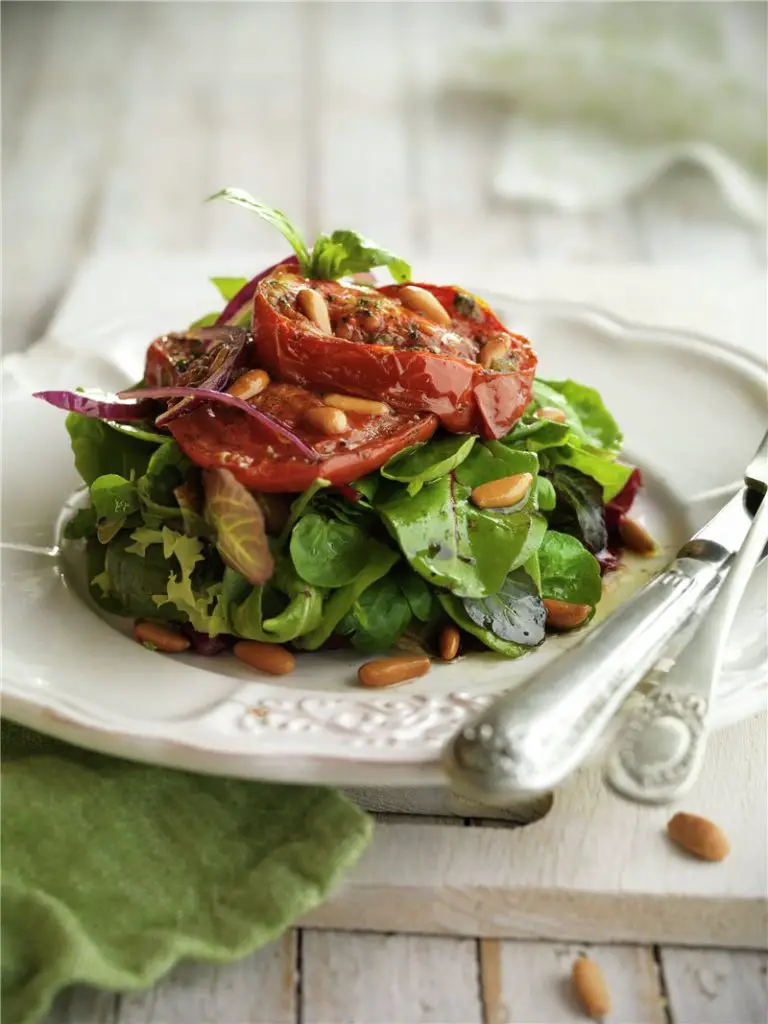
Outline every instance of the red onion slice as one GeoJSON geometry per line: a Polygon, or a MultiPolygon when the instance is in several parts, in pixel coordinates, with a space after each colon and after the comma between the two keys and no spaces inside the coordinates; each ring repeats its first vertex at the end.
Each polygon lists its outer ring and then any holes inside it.
{"type": "MultiPolygon", "coordinates": [[[[232,329],[219,344],[204,378],[191,381],[182,376],[183,386],[192,386],[196,392],[204,389],[212,391],[222,391],[228,386],[234,371],[244,351],[246,343],[250,336],[247,332],[241,329],[232,329]]],[[[155,425],[162,428],[173,420],[197,407],[203,400],[196,394],[175,403],[157,417],[155,425]]],[[[215,338],[217,333],[214,328],[205,332],[215,338]]]]}
{"type": "Polygon", "coordinates": [[[239,313],[244,305],[251,300],[260,281],[280,266],[298,266],[298,260],[296,256],[290,256],[267,268],[254,277],[245,285],[238,292],[227,304],[216,321],[216,325],[227,324],[239,313]]]}
{"type": "MultiPolygon", "coordinates": [[[[302,441],[286,427],[274,418],[262,412],[247,402],[228,393],[201,388],[177,386],[168,386],[120,392],[119,398],[184,398],[189,396],[198,398],[205,402],[219,403],[231,406],[240,410],[255,419],[273,433],[278,435],[292,444],[308,459],[313,462],[320,462],[320,456],[302,441]]],[[[184,412],[191,411],[187,408],[184,412]]]]}
{"type": "Polygon", "coordinates": [[[156,411],[155,404],[147,394],[140,392],[133,392],[130,397],[141,399],[137,401],[121,401],[122,395],[115,396],[98,391],[78,391],[49,390],[33,393],[33,397],[40,399],[62,410],[74,412],[87,417],[118,422],[128,422],[153,418],[156,411]]]}

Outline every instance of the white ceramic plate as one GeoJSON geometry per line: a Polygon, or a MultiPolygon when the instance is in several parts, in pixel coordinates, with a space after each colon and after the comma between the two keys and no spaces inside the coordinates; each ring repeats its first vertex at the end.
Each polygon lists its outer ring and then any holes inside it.
{"type": "MultiPolygon", "coordinates": [[[[138,378],[149,334],[133,325],[121,325],[86,339],[75,348],[47,342],[4,363],[3,483],[4,714],[39,730],[105,752],[191,769],[249,777],[363,786],[436,784],[440,781],[438,755],[442,744],[464,719],[501,691],[519,683],[574,642],[574,637],[549,638],[542,648],[513,663],[490,655],[468,656],[449,665],[435,665],[428,676],[388,692],[373,694],[353,686],[359,661],[347,652],[301,655],[296,673],[277,681],[258,677],[231,657],[164,656],[142,649],[78,595],[77,572],[68,570],[56,545],[56,526],[67,498],[78,485],[61,413],[29,397],[32,389],[88,385],[114,389],[138,378]]],[[[635,511],[663,545],[662,561],[730,496],[763,430],[765,369],[751,356],[700,336],[627,324],[587,307],[487,296],[512,329],[530,336],[538,349],[541,375],[574,378],[598,388],[625,430],[627,457],[642,468],[646,485],[635,511]]],[[[753,582],[732,639],[716,707],[716,725],[724,725],[766,706],[766,579],[764,570],[753,582]]],[[[605,615],[659,565],[638,562],[615,574],[601,610],[605,615]]]]}

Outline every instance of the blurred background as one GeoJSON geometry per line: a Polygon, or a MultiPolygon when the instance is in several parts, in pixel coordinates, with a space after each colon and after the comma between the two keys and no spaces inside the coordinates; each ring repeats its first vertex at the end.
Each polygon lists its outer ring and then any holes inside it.
{"type": "Polygon", "coordinates": [[[225,185],[237,185],[286,210],[311,238],[320,229],[354,227],[417,262],[420,254],[482,262],[640,263],[717,267],[734,274],[764,273],[766,248],[766,3],[658,3],[390,2],[2,2],[3,340],[6,351],[23,348],[40,336],[83,260],[101,251],[281,250],[274,231],[234,209],[202,206],[202,198],[225,185]]]}

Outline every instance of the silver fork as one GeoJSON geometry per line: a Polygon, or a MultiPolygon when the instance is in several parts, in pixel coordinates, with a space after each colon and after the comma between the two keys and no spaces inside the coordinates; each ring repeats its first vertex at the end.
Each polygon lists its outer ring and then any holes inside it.
{"type": "Polygon", "coordinates": [[[746,485],[680,550],[674,561],[608,619],[587,634],[580,643],[520,687],[501,697],[453,736],[443,751],[443,763],[450,782],[456,791],[478,802],[503,805],[525,796],[552,789],[584,761],[629,693],[643,678],[673,638],[700,622],[728,573],[754,522],[745,505],[750,486],[764,494],[768,483],[768,433],[747,471],[746,485]]]}
{"type": "Polygon", "coordinates": [[[696,780],[704,758],[712,705],[730,631],[746,585],[768,542],[768,500],[765,496],[768,483],[768,436],[745,472],[746,488],[764,495],[746,538],[721,589],[681,653],[664,672],[659,685],[628,718],[612,745],[605,766],[605,780],[620,794],[638,802],[662,803],[669,802],[688,790],[696,780]]]}

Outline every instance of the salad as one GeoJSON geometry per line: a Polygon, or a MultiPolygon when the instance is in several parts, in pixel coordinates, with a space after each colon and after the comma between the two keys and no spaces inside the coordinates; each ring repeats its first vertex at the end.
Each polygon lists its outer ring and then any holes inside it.
{"type": "Polygon", "coordinates": [[[225,308],[150,343],[141,382],[117,395],[82,390],[38,392],[37,396],[65,410],[75,465],[87,488],[87,501],[65,525],[64,537],[84,544],[91,598],[104,611],[136,620],[135,637],[149,647],[213,654],[231,647],[247,663],[278,674],[294,666],[293,652],[347,646],[365,655],[398,655],[360,670],[363,685],[384,685],[422,674],[436,654],[449,661],[461,650],[484,649],[515,659],[543,642],[548,631],[577,628],[589,620],[602,596],[601,574],[616,567],[623,546],[649,553],[654,543],[627,514],[641,482],[639,471],[618,458],[623,435],[596,391],[578,382],[535,378],[536,357],[527,339],[508,330],[484,301],[461,287],[412,282],[408,263],[350,230],[319,236],[310,249],[288,217],[234,188],[211,197],[230,201],[262,217],[283,233],[294,254],[249,279],[214,278],[225,308]],[[381,285],[370,272],[386,268],[394,283],[381,285]]]}

